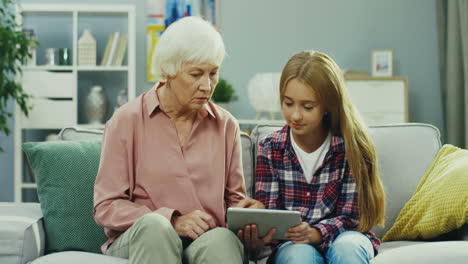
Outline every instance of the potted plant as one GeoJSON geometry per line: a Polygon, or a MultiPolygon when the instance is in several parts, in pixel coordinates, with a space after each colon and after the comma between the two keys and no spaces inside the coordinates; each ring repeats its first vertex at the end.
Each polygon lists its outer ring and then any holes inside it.
{"type": "MultiPolygon", "coordinates": [[[[0,7],[0,17],[3,17],[0,21],[0,109],[0,133],[7,135],[11,134],[7,123],[8,119],[12,117],[12,113],[8,112],[7,107],[7,102],[11,99],[17,103],[23,113],[27,116],[30,109],[28,102],[29,96],[23,89],[21,85],[16,79],[16,75],[21,73],[21,65],[25,63],[32,55],[29,49],[30,45],[35,45],[37,42],[28,38],[16,21],[15,9],[12,0],[2,0],[0,7]]],[[[4,151],[0,145],[0,152],[4,151]]]]}
{"type": "Polygon", "coordinates": [[[232,87],[232,85],[222,78],[219,78],[218,84],[216,86],[214,92],[212,96],[212,100],[218,105],[226,109],[230,108],[229,107],[229,102],[237,100],[237,96],[233,94],[236,92],[235,91],[232,87]]]}

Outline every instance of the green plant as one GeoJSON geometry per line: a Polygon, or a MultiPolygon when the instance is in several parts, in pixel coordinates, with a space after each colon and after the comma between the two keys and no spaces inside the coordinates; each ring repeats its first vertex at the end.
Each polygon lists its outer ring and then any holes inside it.
{"type": "Polygon", "coordinates": [[[217,84],[213,94],[212,98],[214,102],[222,103],[226,103],[232,101],[237,100],[237,96],[234,95],[235,92],[231,84],[226,81],[225,79],[221,78],[219,78],[218,84],[217,84]]]}
{"type": "MultiPolygon", "coordinates": [[[[25,61],[32,56],[29,50],[30,45],[38,43],[28,38],[21,30],[21,28],[16,21],[15,9],[12,0],[2,0],[0,7],[0,133],[7,135],[11,134],[7,124],[8,118],[12,118],[12,113],[8,112],[6,108],[9,100],[12,99],[18,104],[22,112],[27,116],[31,108],[28,103],[29,95],[23,89],[20,83],[16,79],[16,75],[22,73],[21,66],[25,61]]],[[[0,146],[0,152],[5,151],[0,146]]]]}

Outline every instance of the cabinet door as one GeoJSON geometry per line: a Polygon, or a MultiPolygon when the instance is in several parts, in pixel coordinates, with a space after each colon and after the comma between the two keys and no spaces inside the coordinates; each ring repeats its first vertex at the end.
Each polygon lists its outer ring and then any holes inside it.
{"type": "Polygon", "coordinates": [[[75,97],[75,83],[74,74],[71,72],[59,72],[41,71],[24,71],[22,78],[22,84],[25,91],[35,97],[52,98],[71,98],[75,97]]]}
{"type": "Polygon", "coordinates": [[[404,80],[348,80],[346,83],[349,94],[353,103],[361,114],[368,125],[380,125],[394,123],[402,123],[407,122],[407,115],[406,84],[404,80]]]}

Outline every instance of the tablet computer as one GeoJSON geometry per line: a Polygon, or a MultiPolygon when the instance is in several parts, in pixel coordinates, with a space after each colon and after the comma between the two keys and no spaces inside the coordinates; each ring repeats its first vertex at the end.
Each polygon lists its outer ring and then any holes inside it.
{"type": "Polygon", "coordinates": [[[244,229],[244,226],[250,224],[256,224],[259,236],[262,237],[266,235],[271,228],[277,228],[273,238],[279,240],[285,240],[284,236],[289,228],[301,224],[301,216],[300,212],[296,211],[282,210],[264,209],[238,208],[230,207],[227,211],[227,218],[228,228],[232,231],[237,234],[239,229],[244,229]]]}

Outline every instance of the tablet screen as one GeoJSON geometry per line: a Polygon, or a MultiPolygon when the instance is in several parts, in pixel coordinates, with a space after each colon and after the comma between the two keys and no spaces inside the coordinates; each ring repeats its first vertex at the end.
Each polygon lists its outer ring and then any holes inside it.
{"type": "Polygon", "coordinates": [[[227,218],[228,228],[232,231],[237,234],[239,229],[243,229],[245,225],[252,224],[256,224],[258,229],[259,237],[265,236],[271,228],[276,228],[276,232],[273,238],[279,240],[283,240],[285,239],[284,235],[290,227],[296,226],[301,223],[301,217],[300,212],[296,211],[283,210],[263,209],[239,208],[230,207],[227,211],[227,218]]]}

